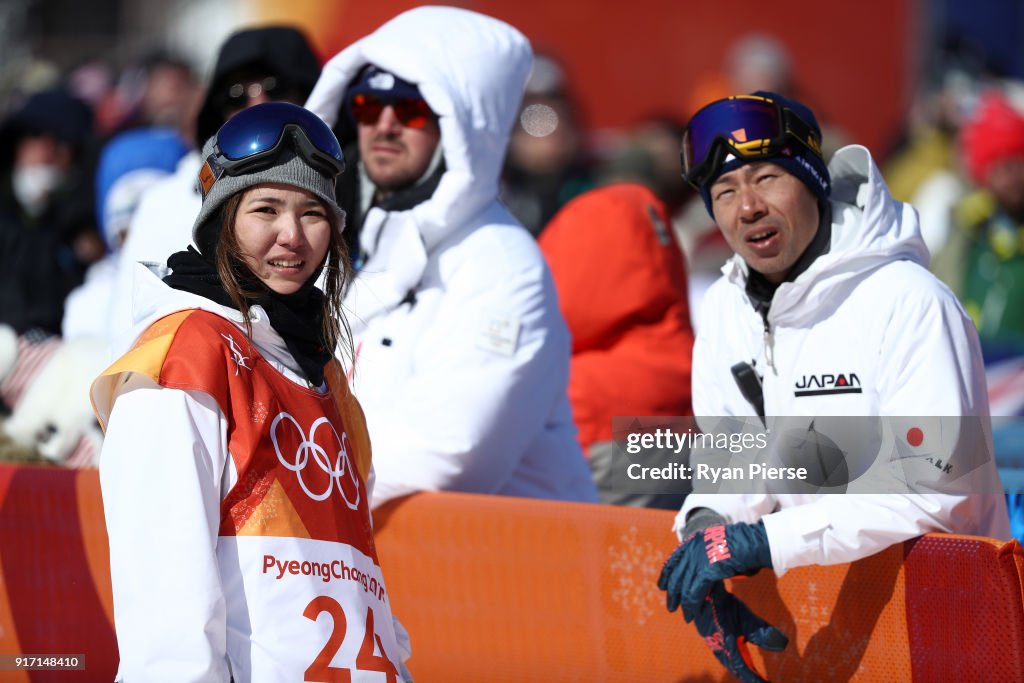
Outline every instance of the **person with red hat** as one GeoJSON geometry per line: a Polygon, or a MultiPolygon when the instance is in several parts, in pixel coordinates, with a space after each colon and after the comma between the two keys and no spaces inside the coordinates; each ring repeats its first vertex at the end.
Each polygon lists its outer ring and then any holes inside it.
{"type": "Polygon", "coordinates": [[[993,92],[985,95],[961,132],[960,145],[965,167],[977,190],[963,199],[954,210],[954,230],[949,242],[936,258],[934,271],[953,288],[975,321],[988,354],[1024,351],[1024,112],[1016,109],[1002,93],[993,92]]]}

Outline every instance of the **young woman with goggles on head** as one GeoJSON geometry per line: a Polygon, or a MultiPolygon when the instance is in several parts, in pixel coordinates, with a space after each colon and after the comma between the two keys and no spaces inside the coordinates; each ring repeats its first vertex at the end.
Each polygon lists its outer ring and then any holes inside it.
{"type": "Polygon", "coordinates": [[[351,344],[339,301],[352,272],[342,238],[344,215],[334,197],[335,178],[345,169],[341,149],[327,124],[297,105],[268,102],[237,113],[205,144],[199,182],[204,204],[193,228],[194,246],[169,258],[170,276],[138,278],[136,289],[146,300],[133,345],[93,386],[94,406],[107,431],[100,472],[110,544],[116,628],[124,680],[325,680],[346,668],[353,680],[384,671],[391,681],[402,678],[398,640],[373,542],[369,511],[370,447],[363,412],[349,390],[334,348],[351,344]]]}

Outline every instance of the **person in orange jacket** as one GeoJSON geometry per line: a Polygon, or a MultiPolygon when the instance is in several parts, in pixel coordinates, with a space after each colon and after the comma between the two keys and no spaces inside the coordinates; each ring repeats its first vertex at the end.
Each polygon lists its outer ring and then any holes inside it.
{"type": "MultiPolygon", "coordinates": [[[[581,445],[587,455],[603,503],[672,507],[670,501],[656,491],[657,481],[634,487],[625,481],[625,467],[614,467],[613,416],[692,416],[690,381],[693,334],[689,313],[684,260],[662,202],[646,187],[632,183],[617,183],[589,191],[564,206],[541,234],[538,242],[551,268],[564,317],[572,333],[572,358],[568,391],[581,445]]],[[[684,494],[678,481],[670,483],[675,503],[684,494]]]]}

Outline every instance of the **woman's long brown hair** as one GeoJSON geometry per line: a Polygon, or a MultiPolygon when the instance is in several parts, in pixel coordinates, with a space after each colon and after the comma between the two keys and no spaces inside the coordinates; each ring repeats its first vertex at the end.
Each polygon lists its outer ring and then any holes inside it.
{"type": "MultiPolygon", "coordinates": [[[[343,227],[334,211],[324,206],[331,230],[324,269],[324,293],[322,315],[321,339],[325,349],[342,356],[343,366],[352,363],[354,353],[351,330],[342,310],[342,301],[346,290],[354,275],[347,246],[342,238],[343,227]]],[[[259,281],[245,262],[237,237],[235,226],[242,197],[251,188],[239,192],[227,199],[222,210],[223,221],[216,249],[216,269],[223,287],[237,308],[242,313],[250,340],[252,335],[251,316],[251,300],[261,295],[260,291],[245,287],[245,282],[259,281]]]]}

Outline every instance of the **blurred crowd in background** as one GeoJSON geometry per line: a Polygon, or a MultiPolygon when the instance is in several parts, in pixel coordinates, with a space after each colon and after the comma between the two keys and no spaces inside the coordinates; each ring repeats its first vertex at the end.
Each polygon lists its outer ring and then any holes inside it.
{"type": "MultiPolygon", "coordinates": [[[[187,58],[158,50],[121,64],[102,54],[65,69],[41,55],[0,64],[0,253],[6,265],[0,273],[0,405],[3,417],[0,458],[91,464],[101,437],[91,415],[84,388],[106,362],[104,328],[119,258],[142,194],[160,178],[174,173],[180,161],[198,145],[196,123],[202,104],[215,98],[223,109],[233,101],[270,99],[295,85],[286,74],[264,69],[258,82],[240,70],[210,82],[187,58]]],[[[935,272],[954,290],[976,322],[983,342],[993,415],[1024,415],[1024,83],[993,62],[982,46],[959,37],[942,36],[931,45],[903,129],[890,131],[888,148],[872,150],[895,197],[916,206],[935,272]]],[[[663,202],[668,224],[680,246],[691,320],[696,320],[702,295],[730,253],[696,193],[682,181],[679,163],[680,138],[687,118],[704,104],[727,95],[766,89],[815,104],[815,94],[798,88],[800,68],[783,42],[768,33],[738,34],[719,70],[700,75],[697,87],[678,96],[678,109],[655,113],[623,129],[590,130],[570,74],[555,54],[538,54],[508,150],[501,193],[506,204],[532,234],[540,237],[562,207],[588,190],[621,180],[643,184],[663,202]]],[[[1013,428],[996,434],[1002,467],[1024,471],[1024,451],[1013,428]]],[[[824,120],[826,157],[842,145],[858,142],[834,122],[824,120]]]]}

